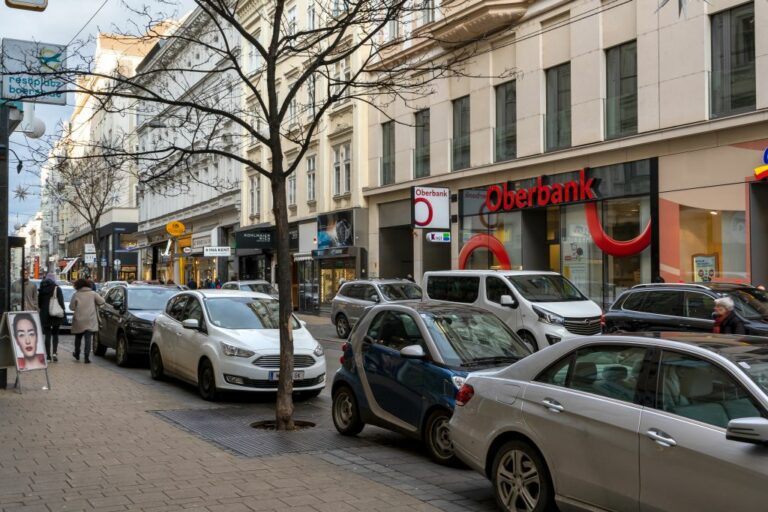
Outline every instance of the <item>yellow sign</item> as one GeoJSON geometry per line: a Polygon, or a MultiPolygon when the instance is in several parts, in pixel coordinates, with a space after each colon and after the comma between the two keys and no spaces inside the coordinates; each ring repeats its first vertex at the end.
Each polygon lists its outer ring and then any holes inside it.
{"type": "Polygon", "coordinates": [[[184,233],[186,229],[183,223],[176,221],[172,221],[166,225],[166,229],[168,233],[172,236],[179,236],[184,233]]]}

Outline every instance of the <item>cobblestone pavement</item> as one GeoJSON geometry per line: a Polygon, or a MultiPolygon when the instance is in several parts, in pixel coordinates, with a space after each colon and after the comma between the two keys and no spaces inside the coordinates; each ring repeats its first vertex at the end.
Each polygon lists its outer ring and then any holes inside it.
{"type": "MultiPolygon", "coordinates": [[[[202,401],[192,387],[176,381],[158,383],[150,379],[146,368],[117,368],[112,357],[93,359],[95,364],[76,363],[71,356],[71,337],[66,337],[60,351],[60,362],[50,365],[51,390],[42,390],[46,380],[40,372],[23,375],[24,394],[18,394],[12,389],[0,390],[0,511],[163,511],[184,510],[207,511],[382,511],[493,510],[490,484],[472,471],[439,467],[429,461],[418,443],[370,426],[356,440],[338,437],[329,422],[330,398],[325,391],[319,398],[297,402],[297,418],[316,421],[316,428],[297,433],[267,433],[246,428],[253,421],[273,418],[273,398],[235,395],[213,404],[202,401]]],[[[9,385],[15,377],[15,371],[10,370],[9,385]]]]}

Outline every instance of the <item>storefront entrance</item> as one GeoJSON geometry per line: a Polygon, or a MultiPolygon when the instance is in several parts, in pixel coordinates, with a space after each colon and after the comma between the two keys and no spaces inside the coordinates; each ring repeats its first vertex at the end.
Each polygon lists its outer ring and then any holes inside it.
{"type": "Polygon", "coordinates": [[[348,280],[352,280],[356,278],[355,269],[355,262],[353,258],[340,258],[336,259],[331,259],[321,260],[320,265],[320,299],[321,307],[325,306],[330,307],[332,301],[341,284],[348,280]]]}

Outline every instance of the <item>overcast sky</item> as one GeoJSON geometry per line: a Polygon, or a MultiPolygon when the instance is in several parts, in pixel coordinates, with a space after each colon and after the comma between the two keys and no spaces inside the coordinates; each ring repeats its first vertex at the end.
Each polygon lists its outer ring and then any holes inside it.
{"type": "MultiPolygon", "coordinates": [[[[69,44],[82,28],[82,32],[75,40],[83,40],[99,32],[113,32],[117,28],[127,31],[131,29],[125,22],[131,15],[125,4],[135,7],[139,7],[145,4],[152,6],[157,3],[150,0],[139,1],[133,0],[80,0],[48,0],[48,8],[43,12],[24,11],[7,7],[4,2],[0,6],[0,37],[13,39],[30,40],[59,44],[69,44]],[[90,22],[87,21],[102,7],[90,22]]],[[[15,224],[23,223],[39,209],[39,180],[36,169],[32,172],[23,171],[19,177],[16,173],[16,158],[10,154],[10,209],[9,227],[12,232],[15,224]],[[23,201],[14,198],[13,193],[21,183],[29,186],[30,195],[23,201]]],[[[57,125],[71,116],[73,100],[70,94],[67,106],[36,105],[36,116],[45,122],[48,134],[55,133],[57,125]]],[[[11,138],[11,148],[18,152],[23,162],[27,143],[22,135],[14,134],[11,138]]],[[[195,6],[193,0],[180,0],[179,4],[182,11],[195,6]]],[[[174,15],[174,7],[163,7],[157,4],[157,10],[174,15]]]]}

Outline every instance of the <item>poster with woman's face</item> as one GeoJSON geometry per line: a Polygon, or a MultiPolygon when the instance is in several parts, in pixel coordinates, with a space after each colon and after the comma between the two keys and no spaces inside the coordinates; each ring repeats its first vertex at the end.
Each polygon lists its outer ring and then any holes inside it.
{"type": "Polygon", "coordinates": [[[35,312],[12,312],[7,315],[11,341],[16,359],[16,367],[18,371],[27,371],[41,369],[45,369],[47,366],[45,353],[44,338],[40,327],[39,314],[35,312]]]}

